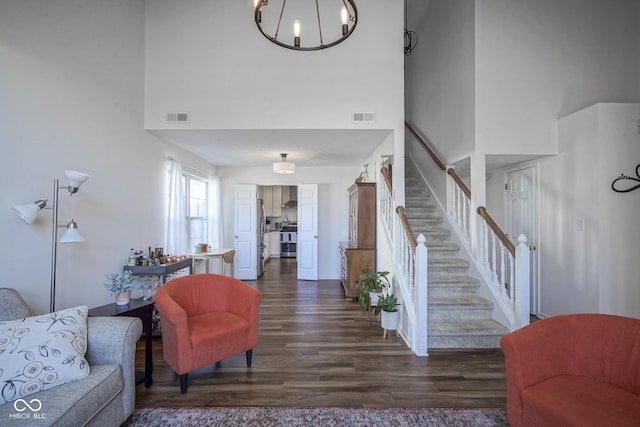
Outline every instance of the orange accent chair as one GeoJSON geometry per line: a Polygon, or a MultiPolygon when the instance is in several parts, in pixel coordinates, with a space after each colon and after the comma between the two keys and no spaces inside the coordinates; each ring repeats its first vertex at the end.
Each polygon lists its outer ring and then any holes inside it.
{"type": "Polygon", "coordinates": [[[259,306],[263,293],[241,281],[230,277],[216,274],[196,274],[175,279],[168,282],[157,291],[155,297],[155,304],[160,314],[164,359],[179,376],[181,393],[186,394],[189,372],[232,356],[244,351],[246,355],[247,367],[251,367],[252,351],[258,342],[259,306]]]}
{"type": "Polygon", "coordinates": [[[501,341],[501,348],[505,356],[507,387],[507,417],[511,427],[564,426],[586,427],[591,426],[640,426],[640,319],[601,314],[574,314],[553,317],[541,320],[504,336],[501,341]]]}

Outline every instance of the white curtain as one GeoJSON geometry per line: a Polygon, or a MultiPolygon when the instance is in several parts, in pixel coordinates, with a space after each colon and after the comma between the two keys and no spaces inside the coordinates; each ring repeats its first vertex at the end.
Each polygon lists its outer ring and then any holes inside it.
{"type": "MultiPolygon", "coordinates": [[[[223,248],[224,243],[223,232],[222,214],[221,191],[221,184],[219,176],[212,176],[209,181],[209,191],[208,198],[209,202],[208,211],[208,230],[209,234],[208,238],[209,244],[213,249],[218,249],[223,248]]],[[[217,259],[205,261],[210,263],[210,271],[217,272],[223,272],[223,264],[220,260],[217,259]]]]}
{"type": "Polygon", "coordinates": [[[210,179],[208,201],[209,199],[208,216],[209,243],[212,248],[218,249],[223,248],[224,243],[222,215],[221,188],[220,176],[215,176],[210,179]]]}
{"type": "Polygon", "coordinates": [[[182,178],[182,167],[180,162],[172,159],[171,164],[169,187],[169,197],[167,221],[167,228],[165,250],[165,254],[181,255],[188,254],[188,243],[186,215],[185,199],[182,178]]]}

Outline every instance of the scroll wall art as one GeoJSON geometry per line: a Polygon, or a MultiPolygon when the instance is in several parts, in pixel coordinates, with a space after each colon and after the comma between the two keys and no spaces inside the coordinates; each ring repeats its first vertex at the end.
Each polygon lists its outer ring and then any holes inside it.
{"type": "Polygon", "coordinates": [[[636,190],[640,188],[640,164],[638,164],[635,169],[636,175],[637,178],[632,177],[622,174],[612,182],[611,187],[613,191],[620,193],[627,193],[636,190]]]}

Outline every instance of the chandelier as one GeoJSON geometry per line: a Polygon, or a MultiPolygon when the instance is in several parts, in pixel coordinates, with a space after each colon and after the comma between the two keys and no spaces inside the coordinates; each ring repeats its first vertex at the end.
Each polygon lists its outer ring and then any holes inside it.
{"type": "Polygon", "coordinates": [[[320,50],[334,46],[340,43],[350,36],[357,24],[357,9],[354,0],[318,0],[312,1],[288,0],[255,0],[255,21],[262,34],[270,41],[282,47],[290,49],[306,51],[320,50]]]}

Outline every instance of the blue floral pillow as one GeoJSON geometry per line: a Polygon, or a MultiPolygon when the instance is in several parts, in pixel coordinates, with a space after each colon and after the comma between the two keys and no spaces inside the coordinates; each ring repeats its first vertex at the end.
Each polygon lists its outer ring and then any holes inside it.
{"type": "Polygon", "coordinates": [[[87,345],[87,306],[80,306],[48,314],[9,321],[0,321],[0,403],[5,403],[42,390],[89,376],[90,369],[85,357],[87,345]]]}

